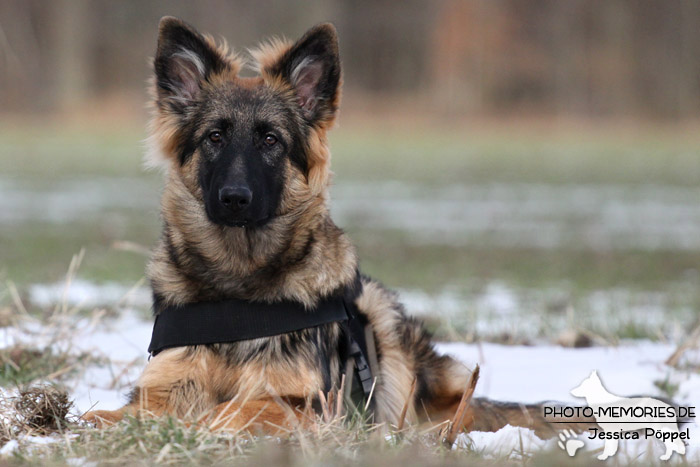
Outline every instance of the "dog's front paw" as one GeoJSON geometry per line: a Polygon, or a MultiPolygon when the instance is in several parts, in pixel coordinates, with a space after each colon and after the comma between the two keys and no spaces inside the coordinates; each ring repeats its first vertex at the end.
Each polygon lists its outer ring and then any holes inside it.
{"type": "Polygon", "coordinates": [[[117,411],[95,410],[96,411],[91,411],[85,414],[81,417],[81,420],[90,423],[94,424],[98,428],[104,428],[112,425],[120,421],[123,417],[123,412],[117,411]]]}
{"type": "Polygon", "coordinates": [[[585,443],[577,438],[576,433],[568,429],[564,429],[563,431],[559,433],[559,437],[558,446],[563,450],[565,450],[570,457],[573,457],[579,449],[583,447],[585,443]]]}

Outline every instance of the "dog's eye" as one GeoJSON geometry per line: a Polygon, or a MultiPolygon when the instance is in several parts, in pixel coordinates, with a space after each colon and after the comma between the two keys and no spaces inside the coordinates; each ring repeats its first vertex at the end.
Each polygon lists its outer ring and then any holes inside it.
{"type": "Polygon", "coordinates": [[[278,140],[277,139],[273,134],[266,134],[264,138],[264,143],[268,146],[270,147],[277,143],[278,140]]]}
{"type": "Polygon", "coordinates": [[[211,142],[217,143],[221,141],[222,137],[222,135],[220,131],[214,131],[209,134],[209,138],[211,142]]]}

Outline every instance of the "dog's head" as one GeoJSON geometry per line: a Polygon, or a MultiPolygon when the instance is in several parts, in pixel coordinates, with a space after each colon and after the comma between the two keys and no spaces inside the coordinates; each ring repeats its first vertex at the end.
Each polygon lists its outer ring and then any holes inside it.
{"type": "Polygon", "coordinates": [[[589,376],[589,377],[582,381],[580,385],[572,389],[570,392],[573,396],[578,397],[585,397],[598,394],[598,393],[602,387],[602,383],[600,379],[597,374],[597,371],[593,370],[589,376]]]}
{"type": "Polygon", "coordinates": [[[310,197],[326,190],[329,174],[329,157],[325,133],[335,119],[339,102],[341,75],[336,32],[331,24],[321,24],[311,29],[293,45],[276,40],[252,53],[260,76],[249,78],[240,77],[241,61],[187,24],[175,18],[167,17],[160,21],[157,51],[154,62],[155,80],[154,92],[155,112],[151,130],[151,153],[179,176],[187,188],[203,206],[210,221],[218,225],[260,227],[278,215],[285,205],[285,193],[292,185],[297,197],[310,197]]]}

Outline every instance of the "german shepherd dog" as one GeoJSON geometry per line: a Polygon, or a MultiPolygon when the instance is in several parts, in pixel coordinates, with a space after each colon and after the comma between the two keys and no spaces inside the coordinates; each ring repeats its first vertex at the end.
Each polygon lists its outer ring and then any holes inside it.
{"type": "MultiPolygon", "coordinates": [[[[252,77],[238,76],[244,62],[178,18],[166,17],[160,21],[153,89],[154,113],[150,128],[151,156],[166,166],[167,180],[162,198],[162,235],[147,268],[156,304],[168,306],[233,299],[264,303],[291,300],[312,309],[320,299],[350,290],[360,316],[370,324],[376,347],[378,369],[373,393],[374,421],[391,425],[429,421],[436,424],[452,418],[472,372],[459,362],[434,350],[428,333],[418,321],[407,316],[394,294],[372,279],[359,275],[355,249],[343,231],[332,222],[328,207],[330,153],[327,136],[337,116],[340,100],[341,72],[336,31],[331,24],[316,25],[294,44],[273,40],[251,53],[259,75],[252,77]]],[[[100,425],[118,422],[126,414],[168,415],[203,420],[216,428],[276,431],[274,427],[297,426],[322,394],[340,386],[345,365],[341,356],[344,340],[342,327],[336,322],[282,334],[230,343],[174,347],[163,351],[150,359],[127,405],[115,411],[94,410],[83,417],[100,425]]],[[[494,431],[507,423],[547,430],[539,406],[526,406],[473,399],[464,418],[464,430],[494,431]]]]}

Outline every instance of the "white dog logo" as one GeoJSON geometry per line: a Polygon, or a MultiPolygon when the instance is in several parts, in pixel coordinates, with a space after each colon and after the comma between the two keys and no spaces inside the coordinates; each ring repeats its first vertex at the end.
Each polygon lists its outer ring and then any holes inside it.
{"type": "Polygon", "coordinates": [[[604,451],[597,459],[604,460],[613,455],[617,452],[619,439],[629,439],[631,432],[638,432],[643,429],[645,433],[653,433],[655,437],[663,441],[666,449],[665,453],[659,459],[668,460],[674,451],[682,455],[685,455],[686,448],[679,431],[675,415],[667,416],[673,413],[673,407],[662,401],[648,397],[630,398],[622,397],[612,394],[606,390],[596,372],[594,371],[582,383],[571,391],[573,396],[585,398],[588,405],[594,412],[596,421],[601,427],[601,434],[593,433],[597,437],[605,440],[604,451]],[[657,415],[661,413],[666,415],[657,415]]]}

